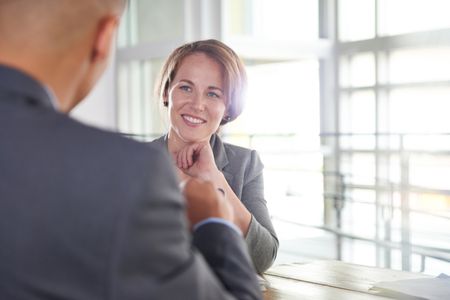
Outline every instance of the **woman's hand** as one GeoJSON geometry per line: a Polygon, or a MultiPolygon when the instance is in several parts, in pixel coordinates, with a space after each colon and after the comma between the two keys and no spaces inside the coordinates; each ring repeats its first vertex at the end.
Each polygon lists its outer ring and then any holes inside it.
{"type": "Polygon", "coordinates": [[[234,222],[241,230],[245,236],[247,233],[251,219],[251,214],[235,194],[227,182],[221,171],[219,171],[215,163],[214,156],[210,144],[206,142],[189,144],[173,155],[174,159],[179,171],[181,181],[188,180],[193,177],[212,182],[212,183],[217,190],[223,192],[223,196],[232,207],[234,215],[234,222]]]}
{"type": "Polygon", "coordinates": [[[210,144],[207,142],[202,142],[198,143],[195,143],[188,145],[175,154],[174,155],[175,162],[178,168],[184,173],[192,177],[200,178],[206,180],[214,181],[220,171],[218,170],[214,160],[214,156],[210,144]]]}

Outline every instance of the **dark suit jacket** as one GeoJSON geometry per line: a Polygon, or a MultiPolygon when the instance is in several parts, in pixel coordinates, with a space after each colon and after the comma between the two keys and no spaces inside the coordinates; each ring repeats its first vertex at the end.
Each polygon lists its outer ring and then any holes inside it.
{"type": "Polygon", "coordinates": [[[72,299],[88,300],[93,299],[256,299],[261,297],[254,273],[242,237],[225,225],[216,223],[204,225],[193,234],[193,249],[186,223],[184,205],[170,161],[165,151],[143,145],[120,136],[83,125],[54,109],[45,90],[38,82],[16,70],[0,65],[0,299],[72,299]]]}

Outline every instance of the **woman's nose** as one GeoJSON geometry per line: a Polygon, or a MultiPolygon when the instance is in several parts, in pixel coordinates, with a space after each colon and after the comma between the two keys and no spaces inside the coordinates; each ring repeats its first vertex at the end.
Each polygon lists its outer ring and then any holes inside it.
{"type": "Polygon", "coordinates": [[[194,93],[192,99],[191,103],[192,107],[196,109],[197,110],[203,111],[205,108],[205,102],[203,96],[199,93],[194,93]]]}

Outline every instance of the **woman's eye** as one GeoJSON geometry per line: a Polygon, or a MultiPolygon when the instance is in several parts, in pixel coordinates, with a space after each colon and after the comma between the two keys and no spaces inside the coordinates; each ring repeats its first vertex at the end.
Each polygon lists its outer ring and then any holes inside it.
{"type": "Polygon", "coordinates": [[[213,92],[208,92],[207,95],[209,97],[216,98],[220,98],[220,97],[217,93],[213,92]]]}
{"type": "Polygon", "coordinates": [[[182,85],[181,87],[180,85],[180,89],[184,91],[190,92],[191,91],[191,87],[186,85],[182,85]]]}

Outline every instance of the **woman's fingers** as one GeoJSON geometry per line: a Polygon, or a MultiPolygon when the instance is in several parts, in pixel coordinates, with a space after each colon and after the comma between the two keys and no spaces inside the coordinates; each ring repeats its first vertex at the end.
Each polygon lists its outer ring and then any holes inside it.
{"type": "Polygon", "coordinates": [[[200,150],[204,146],[198,143],[194,143],[196,144],[191,144],[183,148],[176,154],[177,158],[176,160],[177,164],[178,167],[182,169],[188,169],[193,165],[195,164],[198,159],[200,155],[200,150]]]}
{"type": "Polygon", "coordinates": [[[196,148],[198,148],[194,146],[196,146],[195,144],[185,148],[186,150],[186,156],[187,168],[191,167],[194,163],[195,162],[196,148]]]}
{"type": "Polygon", "coordinates": [[[179,151],[176,155],[176,163],[177,167],[185,173],[191,176],[211,180],[218,171],[216,166],[212,150],[208,142],[202,142],[200,143],[194,143],[186,146],[179,151]]]}
{"type": "Polygon", "coordinates": [[[178,168],[183,169],[182,155],[182,151],[180,151],[176,153],[176,163],[178,168]]]}

